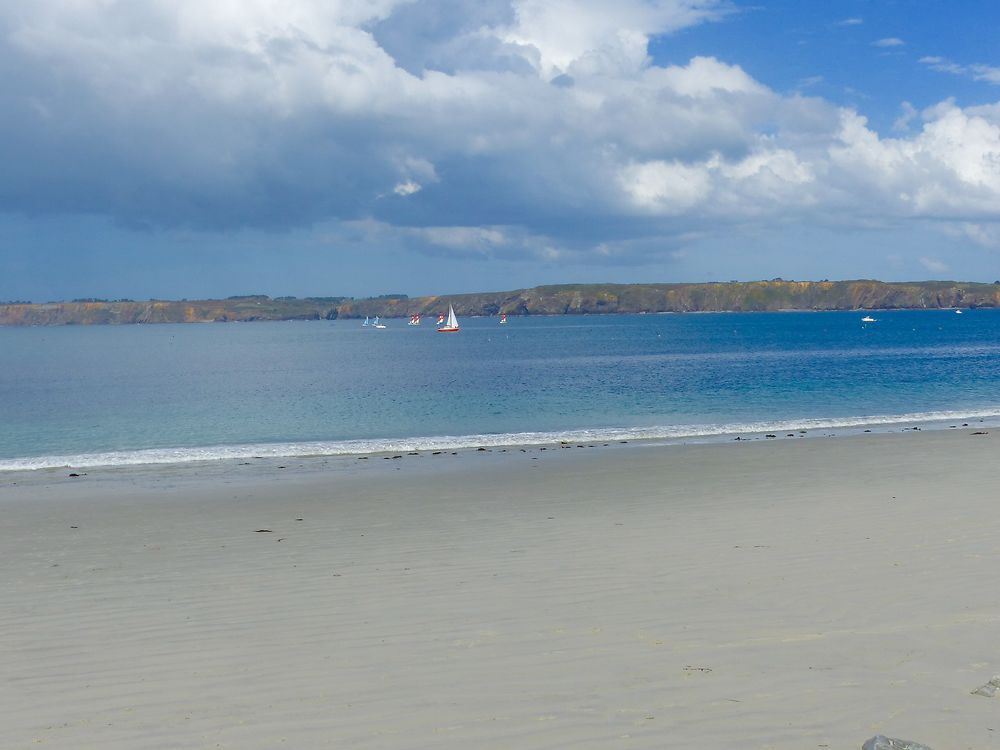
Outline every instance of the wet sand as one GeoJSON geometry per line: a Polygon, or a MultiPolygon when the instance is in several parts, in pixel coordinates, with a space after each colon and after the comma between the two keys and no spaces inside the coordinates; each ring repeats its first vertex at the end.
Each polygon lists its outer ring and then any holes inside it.
{"type": "Polygon", "coordinates": [[[0,475],[0,624],[2,745],[13,748],[576,748],[855,748],[876,732],[918,740],[937,749],[1000,746],[1000,699],[970,694],[1000,671],[1000,503],[1000,435],[953,431],[664,447],[626,446],[409,456],[276,461],[94,470],[72,479],[66,470],[0,475]]]}

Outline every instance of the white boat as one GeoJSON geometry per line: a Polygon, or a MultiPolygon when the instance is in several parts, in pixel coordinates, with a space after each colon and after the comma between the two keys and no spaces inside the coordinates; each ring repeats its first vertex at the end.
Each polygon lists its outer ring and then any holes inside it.
{"type": "Polygon", "coordinates": [[[367,315],[364,322],[362,325],[362,327],[369,327],[370,325],[369,318],[367,315]]]}
{"type": "Polygon", "coordinates": [[[449,305],[449,309],[447,319],[443,325],[437,328],[437,332],[450,333],[459,331],[459,325],[452,305],[449,305]]]}
{"type": "Polygon", "coordinates": [[[955,312],[955,314],[962,314],[962,310],[958,309],[956,309],[955,312]]]}
{"type": "Polygon", "coordinates": [[[500,315],[499,324],[503,325],[508,323],[507,314],[505,313],[501,313],[500,315]]]}
{"type": "Polygon", "coordinates": [[[420,325],[420,318],[421,318],[420,314],[412,315],[408,323],[409,326],[415,326],[420,325]]]}
{"type": "Polygon", "coordinates": [[[877,319],[874,318],[868,315],[867,315],[860,320],[863,322],[868,323],[873,322],[877,322],[877,319]]]}
{"type": "Polygon", "coordinates": [[[387,326],[383,323],[380,322],[379,316],[376,316],[373,325],[374,328],[379,329],[385,329],[387,326]]]}

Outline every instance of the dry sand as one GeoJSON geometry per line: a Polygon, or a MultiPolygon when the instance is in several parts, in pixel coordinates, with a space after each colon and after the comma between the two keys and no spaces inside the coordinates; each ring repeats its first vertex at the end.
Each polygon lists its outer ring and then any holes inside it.
{"type": "Polygon", "coordinates": [[[63,471],[0,475],[0,746],[7,748],[579,748],[855,748],[876,732],[919,740],[938,750],[1000,747],[1000,699],[969,694],[1000,671],[1000,476],[1000,437],[956,431],[735,444],[447,454],[386,460],[328,459],[274,463],[93,470],[73,480],[63,471]]]}

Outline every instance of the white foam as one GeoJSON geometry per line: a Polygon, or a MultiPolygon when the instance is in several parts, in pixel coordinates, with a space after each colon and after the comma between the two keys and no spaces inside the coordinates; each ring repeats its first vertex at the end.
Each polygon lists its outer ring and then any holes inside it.
{"type": "Polygon", "coordinates": [[[0,459],[0,471],[18,471],[60,468],[82,468],[155,464],[172,464],[232,459],[356,455],[390,452],[448,450],[481,447],[544,445],[565,441],[578,443],[644,440],[680,442],[730,435],[800,430],[841,430],[874,426],[907,425],[945,426],[951,421],[1000,418],[1000,409],[973,411],[944,411],[889,415],[877,415],[718,424],[703,424],[618,428],[602,428],[546,432],[529,432],[336,441],[325,441],[150,449],[66,455],[53,455],[0,459]]]}

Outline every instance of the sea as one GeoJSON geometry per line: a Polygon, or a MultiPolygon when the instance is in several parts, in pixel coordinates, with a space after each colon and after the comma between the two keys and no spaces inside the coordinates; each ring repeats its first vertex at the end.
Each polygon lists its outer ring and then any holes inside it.
{"type": "Polygon", "coordinates": [[[496,318],[463,318],[459,334],[438,334],[429,320],[419,327],[390,319],[385,329],[366,328],[357,320],[118,326],[0,328],[0,471],[195,461],[232,458],[357,454],[391,451],[574,442],[649,440],[667,442],[764,438],[768,434],[837,434],[874,430],[1000,424],[1000,310],[874,311],[875,323],[862,323],[863,312],[810,312],[547,316],[511,316],[503,327],[496,318]]]}

